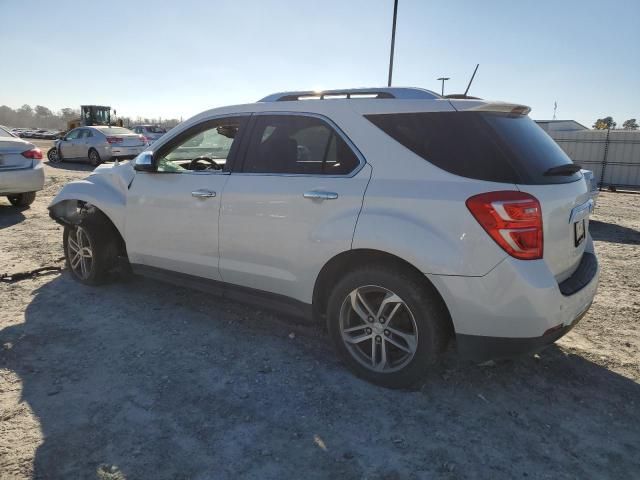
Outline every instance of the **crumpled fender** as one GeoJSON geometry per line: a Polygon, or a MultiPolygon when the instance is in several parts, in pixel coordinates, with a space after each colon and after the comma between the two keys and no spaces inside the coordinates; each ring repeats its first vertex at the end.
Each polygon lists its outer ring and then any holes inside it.
{"type": "Polygon", "coordinates": [[[48,206],[50,217],[62,224],[76,224],[80,219],[78,208],[80,202],[96,207],[107,216],[122,235],[124,228],[125,211],[128,189],[135,175],[135,171],[129,162],[106,165],[102,165],[96,168],[89,177],[83,180],[73,181],[65,185],[48,206]]]}

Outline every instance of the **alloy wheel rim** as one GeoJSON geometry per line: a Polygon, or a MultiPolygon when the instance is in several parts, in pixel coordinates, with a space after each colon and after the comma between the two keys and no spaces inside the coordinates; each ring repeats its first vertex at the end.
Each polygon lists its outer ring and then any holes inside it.
{"type": "Polygon", "coordinates": [[[395,293],[383,287],[371,285],[367,285],[355,289],[347,295],[341,306],[339,320],[341,337],[345,346],[352,357],[369,370],[380,373],[388,373],[402,369],[414,358],[418,344],[418,328],[413,314],[406,303],[395,293]]]}
{"type": "Polygon", "coordinates": [[[57,162],[59,157],[58,156],[57,151],[53,150],[50,150],[48,153],[48,158],[50,162],[55,163],[57,162]]]}
{"type": "Polygon", "coordinates": [[[88,279],[91,273],[93,266],[93,254],[89,238],[85,230],[81,227],[77,227],[74,231],[70,232],[68,239],[68,244],[70,263],[71,267],[75,274],[84,280],[88,279]]]}

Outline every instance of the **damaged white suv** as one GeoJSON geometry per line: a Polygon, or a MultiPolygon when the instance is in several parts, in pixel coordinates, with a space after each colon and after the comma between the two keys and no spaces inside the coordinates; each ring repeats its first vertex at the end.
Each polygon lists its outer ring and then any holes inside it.
{"type": "Polygon", "coordinates": [[[588,310],[596,291],[599,270],[587,224],[593,206],[579,167],[527,116],[529,109],[521,105],[442,97],[430,91],[411,88],[384,88],[315,92],[291,92],[272,95],[257,103],[209,110],[179,125],[130,163],[99,166],[87,179],[67,184],[50,205],[50,215],[64,226],[64,247],[70,272],[82,283],[95,285],[108,279],[114,270],[131,268],[133,272],[235,298],[240,298],[326,322],[337,351],[355,374],[381,385],[400,388],[415,383],[454,338],[459,352],[478,360],[534,352],[565,334],[588,310]]]}

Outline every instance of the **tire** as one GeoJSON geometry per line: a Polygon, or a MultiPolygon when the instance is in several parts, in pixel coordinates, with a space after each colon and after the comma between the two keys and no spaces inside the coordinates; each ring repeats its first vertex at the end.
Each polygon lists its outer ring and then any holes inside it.
{"type": "Polygon", "coordinates": [[[11,204],[16,207],[27,207],[31,205],[35,201],[36,197],[36,192],[28,192],[24,193],[6,196],[11,204]]]}
{"type": "Polygon", "coordinates": [[[92,166],[96,167],[102,163],[102,161],[99,154],[95,149],[91,148],[88,152],[88,157],[89,161],[92,166]]]}
{"type": "Polygon", "coordinates": [[[49,163],[53,164],[57,164],[62,162],[63,160],[61,156],[60,156],[56,147],[52,147],[47,153],[47,156],[49,163]]]}
{"type": "Polygon", "coordinates": [[[448,311],[435,289],[412,272],[398,267],[373,265],[361,268],[345,275],[336,285],[329,298],[327,313],[327,323],[329,334],[336,350],[346,365],[358,376],[372,383],[389,388],[408,388],[420,381],[428,371],[428,367],[437,361],[446,348],[450,337],[450,321],[448,311]],[[383,298],[387,298],[388,302],[378,318],[383,298]],[[366,306],[362,302],[363,298],[373,315],[368,315],[366,306]],[[385,349],[386,362],[381,355],[385,349]],[[376,341],[375,351],[373,345],[376,341]]]}
{"type": "Polygon", "coordinates": [[[108,281],[113,270],[117,268],[118,256],[118,240],[112,226],[104,216],[96,213],[86,213],[78,225],[65,226],[63,237],[63,244],[65,255],[66,265],[74,279],[86,285],[99,285],[108,281]]]}

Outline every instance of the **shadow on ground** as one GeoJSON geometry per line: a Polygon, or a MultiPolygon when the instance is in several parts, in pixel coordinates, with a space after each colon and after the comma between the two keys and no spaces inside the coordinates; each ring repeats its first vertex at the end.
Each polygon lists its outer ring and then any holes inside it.
{"type": "Polygon", "coordinates": [[[8,203],[8,200],[6,204],[0,203],[0,230],[20,223],[26,219],[25,215],[21,212],[28,209],[28,207],[15,207],[8,203]]]}
{"type": "Polygon", "coordinates": [[[40,424],[44,440],[35,453],[34,478],[193,478],[514,478],[633,478],[640,470],[640,385],[586,360],[550,347],[537,360],[532,358],[483,367],[459,363],[453,357],[432,372],[421,390],[392,391],[374,387],[351,376],[336,360],[321,329],[284,321],[259,310],[143,279],[96,289],[75,284],[65,273],[40,287],[26,311],[26,322],[0,330],[0,363],[21,377],[23,402],[27,402],[40,424]]]}
{"type": "Polygon", "coordinates": [[[590,220],[589,225],[589,230],[594,240],[616,243],[636,245],[640,245],[640,232],[632,228],[627,227],[611,223],[594,220],[590,220]]]}
{"type": "Polygon", "coordinates": [[[46,162],[47,166],[51,168],[58,169],[74,171],[85,171],[89,172],[95,169],[95,167],[91,165],[86,161],[81,160],[73,161],[65,160],[64,162],[56,163],[46,162]]]}

